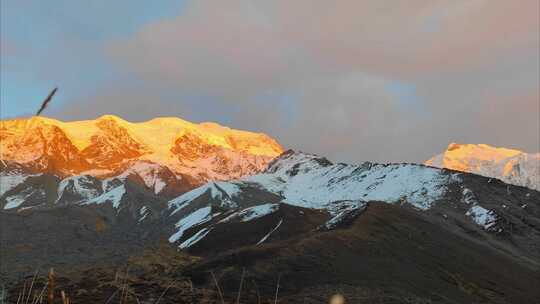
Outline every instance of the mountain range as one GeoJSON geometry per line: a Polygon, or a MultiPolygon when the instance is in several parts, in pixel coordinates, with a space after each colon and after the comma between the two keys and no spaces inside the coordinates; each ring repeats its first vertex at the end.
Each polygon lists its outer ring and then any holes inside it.
{"type": "MultiPolygon", "coordinates": [[[[212,123],[195,124],[176,118],[157,118],[146,122],[132,123],[111,115],[105,115],[95,120],[64,122],[48,118],[38,117],[1,121],[0,126],[0,155],[5,165],[12,163],[22,166],[29,172],[50,174],[61,178],[79,175],[87,175],[100,178],[117,177],[124,178],[133,177],[154,190],[155,194],[175,195],[211,180],[225,180],[255,173],[264,169],[269,162],[284,150],[275,140],[264,134],[235,130],[212,123]]],[[[3,192],[9,190],[9,186],[4,185],[3,192]]]]}
{"type": "Polygon", "coordinates": [[[1,274],[15,291],[22,286],[19,274],[31,273],[38,267],[54,267],[65,274],[65,288],[73,292],[78,290],[80,303],[91,303],[110,296],[111,269],[120,265],[136,265],[132,279],[133,293],[141,297],[161,294],[162,290],[153,290],[157,280],[188,281],[193,285],[169,287],[167,301],[189,301],[188,295],[197,292],[210,303],[217,300],[212,276],[217,275],[226,297],[236,290],[247,269],[251,280],[244,288],[244,303],[255,303],[256,296],[270,301],[275,291],[275,280],[278,276],[286,283],[281,287],[282,303],[322,303],[329,292],[341,291],[352,301],[368,300],[374,303],[402,303],[394,299],[408,299],[409,303],[532,303],[540,298],[536,285],[540,284],[540,195],[538,188],[538,155],[480,145],[450,145],[447,151],[423,164],[381,164],[366,162],[356,165],[336,163],[317,155],[284,149],[268,135],[230,129],[211,123],[194,124],[175,118],[160,118],[140,123],[131,123],[114,116],[105,116],[92,121],[65,122],[44,118],[4,121],[1,125],[2,150],[0,206],[2,261],[1,274]],[[167,255],[161,254],[162,243],[176,251],[167,255]],[[149,275],[156,271],[163,274],[161,280],[149,275]],[[93,279],[91,286],[80,277],[93,279]]]}

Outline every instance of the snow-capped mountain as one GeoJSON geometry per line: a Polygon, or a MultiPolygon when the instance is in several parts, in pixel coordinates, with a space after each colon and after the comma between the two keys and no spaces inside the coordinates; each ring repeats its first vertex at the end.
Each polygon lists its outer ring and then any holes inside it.
{"type": "MultiPolygon", "coordinates": [[[[276,141],[264,134],[231,129],[214,123],[204,123],[196,124],[176,118],[157,118],[146,122],[132,123],[111,115],[106,115],[94,120],[66,122],[40,117],[25,119],[6,120],[0,122],[1,156],[2,162],[15,163],[27,169],[32,174],[51,174],[61,178],[80,175],[88,175],[103,178],[117,177],[121,179],[131,179],[153,189],[155,194],[177,195],[211,180],[227,180],[262,171],[272,159],[282,152],[282,148],[276,141]]],[[[11,174],[1,180],[5,189],[16,181],[15,175],[11,174]]]]}
{"type": "MultiPolygon", "coordinates": [[[[268,259],[287,260],[293,270],[320,269],[331,261],[332,268],[341,261],[352,261],[342,267],[342,274],[362,260],[369,259],[364,265],[376,265],[389,257],[399,256],[399,263],[414,263],[408,269],[424,266],[427,272],[445,265],[442,276],[455,259],[461,257],[474,258],[465,268],[482,266],[485,271],[492,269],[492,263],[503,263],[518,273],[522,273],[521,265],[537,269],[540,263],[540,192],[523,187],[512,186],[501,181],[469,173],[415,164],[377,164],[368,162],[358,165],[333,163],[325,158],[301,152],[287,151],[276,158],[260,173],[226,181],[211,181],[171,199],[159,194],[175,180],[163,180],[163,176],[178,178],[165,167],[140,158],[125,163],[116,175],[97,178],[91,175],[79,175],[62,178],[50,174],[35,172],[12,161],[1,162],[2,186],[0,200],[0,220],[3,224],[2,243],[12,250],[5,257],[10,272],[16,273],[16,265],[67,265],[101,263],[123,263],[134,252],[166,242],[175,248],[200,257],[209,264],[193,270],[195,275],[220,267],[227,267],[239,260],[269,265],[268,259]],[[26,250],[30,246],[41,250],[26,250]]],[[[320,273],[313,272],[313,277],[321,277],[320,273]]]]}
{"type": "Polygon", "coordinates": [[[495,210],[489,208],[494,202],[480,200],[471,186],[464,182],[468,174],[416,164],[378,164],[367,162],[360,165],[336,164],[316,155],[288,150],[273,160],[263,172],[229,181],[212,181],[192,190],[181,180],[190,178],[175,175],[168,168],[148,161],[138,160],[126,163],[120,174],[104,178],[97,178],[91,175],[77,175],[60,179],[52,174],[32,173],[18,163],[8,162],[1,172],[2,186],[0,205],[5,210],[16,211],[21,209],[76,205],[83,206],[105,204],[118,212],[129,209],[133,219],[142,220],[149,211],[159,215],[166,209],[167,218],[173,219],[179,229],[168,238],[177,242],[187,228],[209,222],[216,224],[240,218],[247,221],[272,213],[280,209],[280,203],[296,208],[325,211],[330,217],[321,225],[328,228],[337,226],[341,222],[362,211],[370,200],[412,207],[418,210],[428,211],[441,202],[455,201],[464,202],[460,206],[463,210],[462,215],[486,230],[495,231],[500,217],[495,210]],[[185,193],[165,203],[164,196],[158,194],[175,187],[181,187],[168,191],[185,193]],[[188,217],[190,225],[184,223],[188,217]]]}
{"type": "MultiPolygon", "coordinates": [[[[236,180],[209,183],[169,201],[170,217],[176,218],[175,230],[169,238],[171,242],[178,243],[181,248],[189,248],[208,237],[215,241],[220,227],[232,220],[238,222],[248,222],[275,214],[285,206],[289,210],[302,213],[308,210],[317,210],[329,215],[318,224],[319,229],[333,229],[354,218],[363,212],[370,202],[383,202],[410,208],[427,213],[437,213],[443,218],[474,226],[487,233],[505,233],[509,226],[526,228],[526,222],[509,224],[508,208],[522,215],[540,206],[528,206],[539,193],[535,191],[520,191],[520,199],[515,199],[516,192],[509,193],[505,184],[470,174],[414,164],[376,164],[367,162],[360,165],[334,164],[325,158],[301,152],[287,151],[273,161],[264,172],[236,180]],[[485,187],[498,189],[501,195],[495,198],[486,195],[485,187]]],[[[280,227],[296,224],[281,213],[280,217],[274,219],[274,225],[268,232],[268,236],[261,234],[259,242],[264,242],[280,227]]]]}
{"type": "Polygon", "coordinates": [[[532,189],[540,190],[540,153],[532,154],[523,152],[518,150],[492,147],[484,144],[461,144],[451,143],[445,152],[436,156],[425,162],[426,165],[473,173],[485,176],[499,179],[510,184],[528,187],[532,189]]]}
{"type": "MultiPolygon", "coordinates": [[[[129,123],[116,117],[106,116],[93,121],[66,123],[39,117],[24,121],[4,121],[0,126],[1,147],[0,176],[0,212],[3,276],[17,279],[20,273],[42,267],[71,268],[122,265],[138,252],[164,245],[177,253],[197,256],[197,264],[173,273],[189,274],[195,284],[201,284],[203,275],[216,270],[225,273],[237,267],[248,267],[261,282],[273,282],[275,273],[267,272],[268,266],[278,262],[288,283],[298,284],[299,289],[311,286],[306,280],[313,278],[317,288],[329,282],[319,278],[344,277],[357,280],[360,267],[367,280],[355,282],[359,287],[374,280],[384,282],[400,268],[396,283],[415,281],[414,286],[429,286],[436,279],[440,292],[452,290],[472,303],[490,293],[482,293],[480,298],[463,291],[462,286],[482,286],[483,290],[503,290],[505,297],[513,292],[517,303],[528,303],[535,295],[520,298],[520,294],[538,281],[537,270],[540,265],[540,192],[532,189],[537,181],[535,162],[539,156],[483,146],[451,146],[445,155],[436,157],[426,164],[379,164],[367,162],[357,165],[333,163],[324,157],[290,150],[280,154],[281,146],[265,135],[233,130],[213,124],[193,124],[176,119],[158,119],[142,123],[129,123]],[[502,180],[466,172],[476,170],[486,176],[499,176],[502,180]],[[509,185],[524,181],[529,188],[509,185]]],[[[219,277],[221,282],[232,282],[226,277],[219,277]]]]}

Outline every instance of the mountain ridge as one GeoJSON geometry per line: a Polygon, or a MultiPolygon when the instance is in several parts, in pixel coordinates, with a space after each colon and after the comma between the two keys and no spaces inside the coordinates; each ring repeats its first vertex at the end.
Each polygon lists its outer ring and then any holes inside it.
{"type": "Polygon", "coordinates": [[[26,129],[30,129],[36,125],[44,124],[58,127],[64,130],[68,136],[79,149],[85,149],[90,143],[90,139],[99,129],[98,124],[101,122],[113,122],[113,125],[117,125],[126,129],[137,139],[141,141],[150,140],[153,138],[143,139],[150,134],[155,136],[158,134],[150,133],[157,129],[162,131],[161,138],[165,137],[169,141],[178,132],[182,130],[195,130],[204,134],[207,141],[229,148],[232,147],[223,139],[217,135],[231,135],[238,138],[240,137],[251,138],[258,136],[268,139],[271,144],[268,148],[259,150],[255,149],[249,150],[250,154],[276,156],[276,152],[280,152],[284,149],[277,142],[264,133],[233,129],[214,122],[207,122],[195,123],[184,120],[178,117],[156,117],[149,120],[138,122],[130,122],[116,115],[106,114],[95,119],[85,120],[66,121],[40,116],[36,116],[29,118],[19,118],[0,120],[0,127],[3,131],[10,130],[24,131],[26,129]]]}

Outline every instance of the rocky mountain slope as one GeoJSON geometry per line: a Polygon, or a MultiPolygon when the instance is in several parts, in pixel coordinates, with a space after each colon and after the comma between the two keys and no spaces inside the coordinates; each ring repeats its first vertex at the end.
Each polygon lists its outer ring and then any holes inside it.
{"type": "MultiPolygon", "coordinates": [[[[540,298],[533,286],[540,282],[540,192],[474,174],[413,164],[376,164],[367,162],[360,165],[335,164],[322,157],[301,152],[287,151],[271,162],[263,172],[229,181],[212,181],[172,199],[156,194],[156,181],[149,178],[138,181],[117,176],[101,179],[88,175],[80,175],[62,179],[50,174],[25,174],[25,168],[13,163],[3,169],[11,186],[0,198],[3,243],[8,250],[3,251],[3,275],[9,277],[17,273],[31,272],[39,265],[52,266],[67,273],[96,264],[115,265],[126,263],[128,258],[162,241],[199,259],[175,272],[202,288],[212,288],[211,270],[218,275],[225,291],[235,291],[244,268],[259,282],[258,287],[246,287],[246,297],[255,296],[255,290],[270,297],[274,290],[276,277],[281,273],[287,283],[282,292],[288,303],[305,303],[298,295],[311,298],[313,303],[322,303],[323,291],[340,289],[359,299],[388,299],[404,297],[437,303],[528,303],[540,298]]],[[[140,171],[131,166],[135,175],[140,171]]]]}
{"type": "Polygon", "coordinates": [[[492,147],[484,144],[459,144],[453,143],[448,146],[446,151],[441,154],[437,155],[425,162],[426,165],[473,173],[481,175],[500,179],[507,183],[522,186],[528,187],[533,189],[540,190],[540,153],[532,154],[526,153],[518,150],[492,147]]]}

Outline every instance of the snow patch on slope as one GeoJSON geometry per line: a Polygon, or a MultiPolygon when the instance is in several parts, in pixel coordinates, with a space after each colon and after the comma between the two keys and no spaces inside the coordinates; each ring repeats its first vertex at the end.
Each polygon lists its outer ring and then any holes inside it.
{"type": "Polygon", "coordinates": [[[140,217],[138,221],[138,222],[142,222],[150,213],[150,211],[148,207],[146,206],[144,206],[140,208],[139,213],[140,217]]]}
{"type": "Polygon", "coordinates": [[[354,217],[362,211],[367,207],[367,203],[363,201],[345,201],[333,203],[328,205],[327,209],[333,217],[325,223],[324,226],[327,229],[332,229],[336,227],[345,220],[349,218],[354,217]]]}
{"type": "Polygon", "coordinates": [[[255,245],[259,245],[265,242],[272,234],[274,232],[280,227],[283,222],[283,219],[280,219],[280,220],[276,226],[267,234],[255,245]]]}
{"type": "Polygon", "coordinates": [[[98,204],[103,204],[108,202],[112,203],[112,204],[114,208],[118,208],[121,202],[121,200],[123,196],[126,192],[124,185],[121,185],[109,191],[104,193],[101,195],[85,202],[80,203],[83,205],[98,204]]]}
{"type": "Polygon", "coordinates": [[[16,194],[9,196],[5,198],[6,203],[3,208],[4,210],[13,209],[18,207],[22,204],[31,196],[37,192],[35,191],[40,191],[43,195],[43,191],[41,189],[35,190],[31,188],[28,188],[16,194]]]}
{"type": "Polygon", "coordinates": [[[27,175],[6,175],[2,174],[1,176],[0,174],[0,197],[8,191],[14,188],[18,185],[24,182],[29,176],[27,175]]]}
{"type": "Polygon", "coordinates": [[[474,205],[476,206],[472,206],[467,212],[466,215],[471,217],[475,223],[481,226],[485,229],[487,230],[496,224],[497,217],[495,213],[491,210],[488,210],[478,205],[474,205]]]}
{"type": "Polygon", "coordinates": [[[246,208],[240,211],[236,212],[221,220],[219,223],[225,223],[238,218],[241,222],[245,222],[253,220],[273,213],[279,209],[279,204],[264,204],[246,208]]]}
{"type": "Polygon", "coordinates": [[[189,203],[207,193],[209,193],[211,199],[217,200],[221,201],[222,206],[235,207],[237,204],[233,201],[234,197],[238,195],[241,191],[240,187],[236,183],[228,182],[211,182],[204,185],[186,193],[172,200],[168,203],[169,208],[175,210],[170,214],[173,215],[179,211],[189,203]]]}
{"type": "Polygon", "coordinates": [[[116,178],[124,179],[133,174],[138,175],[142,179],[144,183],[148,188],[153,189],[154,193],[157,194],[161,192],[167,185],[166,181],[163,180],[160,176],[160,172],[165,169],[161,165],[154,163],[139,161],[134,164],[122,173],[116,178]]]}
{"type": "Polygon", "coordinates": [[[200,209],[199,209],[178,221],[175,225],[178,231],[169,237],[169,243],[173,243],[181,239],[185,231],[192,227],[209,221],[212,219],[211,212],[211,207],[205,207],[200,209]]]}
{"type": "Polygon", "coordinates": [[[100,195],[100,191],[93,187],[93,182],[90,176],[80,175],[82,176],[75,176],[66,178],[61,181],[58,187],[58,197],[60,198],[68,186],[72,184],[74,188],[75,193],[81,196],[81,198],[86,200],[91,199],[100,195]]]}
{"type": "Polygon", "coordinates": [[[184,249],[188,248],[195,244],[204,238],[211,230],[212,229],[205,228],[199,231],[191,237],[186,240],[179,245],[179,248],[184,249]]]}
{"type": "Polygon", "coordinates": [[[472,191],[468,188],[464,188],[462,193],[464,202],[469,205],[472,205],[465,214],[468,216],[478,225],[482,227],[486,230],[488,230],[496,224],[498,218],[495,212],[491,210],[486,209],[480,205],[476,197],[472,191]]]}

